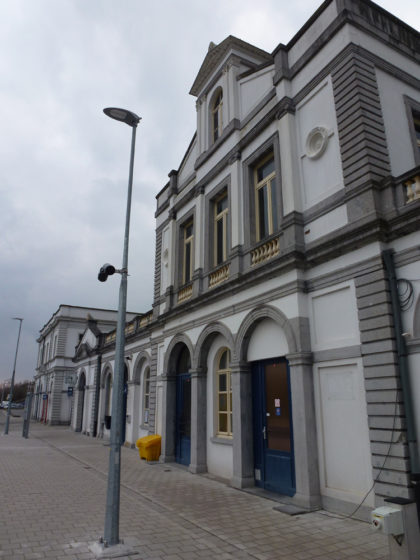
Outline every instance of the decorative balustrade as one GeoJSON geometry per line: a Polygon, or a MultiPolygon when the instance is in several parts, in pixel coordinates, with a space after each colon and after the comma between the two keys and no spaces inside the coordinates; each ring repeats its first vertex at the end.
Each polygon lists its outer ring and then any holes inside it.
{"type": "Polygon", "coordinates": [[[229,270],[229,264],[223,266],[214,272],[210,274],[209,279],[209,288],[215,287],[223,282],[227,279],[229,278],[230,271],[229,270]]]}
{"type": "Polygon", "coordinates": [[[181,289],[178,293],[177,302],[181,303],[191,298],[193,292],[193,288],[192,284],[190,284],[181,289]]]}
{"type": "Polygon", "coordinates": [[[145,315],[140,319],[139,324],[140,327],[143,327],[150,323],[152,321],[153,315],[154,314],[150,313],[146,315],[145,315]]]}
{"type": "MultiPolygon", "coordinates": [[[[136,330],[136,321],[134,320],[126,325],[125,330],[125,335],[134,334],[138,329],[146,326],[152,321],[153,317],[153,313],[148,313],[140,318],[138,323],[138,327],[136,330]]],[[[113,343],[116,339],[116,329],[106,334],[105,339],[105,344],[113,343]]]]}
{"type": "Polygon", "coordinates": [[[404,181],[404,185],[406,190],[406,204],[414,201],[420,199],[420,175],[416,175],[404,181]]]}
{"type": "Polygon", "coordinates": [[[105,336],[105,342],[106,344],[115,341],[116,337],[116,330],[113,331],[109,333],[105,336]]]}
{"type": "Polygon", "coordinates": [[[131,334],[135,332],[135,327],[134,323],[129,323],[125,328],[125,335],[131,334]]]}
{"type": "Polygon", "coordinates": [[[251,253],[251,267],[261,263],[266,261],[278,255],[280,251],[279,238],[271,240],[267,242],[255,249],[251,253]]]}

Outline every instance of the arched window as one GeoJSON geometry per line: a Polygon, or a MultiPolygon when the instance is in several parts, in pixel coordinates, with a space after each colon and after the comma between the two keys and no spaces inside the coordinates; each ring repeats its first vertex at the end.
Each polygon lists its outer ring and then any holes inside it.
{"type": "Polygon", "coordinates": [[[217,421],[217,435],[224,437],[231,437],[233,433],[232,426],[232,391],[231,382],[230,359],[230,352],[226,347],[220,351],[216,364],[216,399],[217,421]]]}
{"type": "Polygon", "coordinates": [[[148,425],[149,421],[150,399],[150,369],[151,368],[147,367],[144,373],[143,397],[143,423],[148,425]]]}
{"type": "Polygon", "coordinates": [[[213,144],[221,136],[223,128],[222,114],[223,98],[223,92],[220,88],[214,99],[211,109],[212,136],[213,144]]]}

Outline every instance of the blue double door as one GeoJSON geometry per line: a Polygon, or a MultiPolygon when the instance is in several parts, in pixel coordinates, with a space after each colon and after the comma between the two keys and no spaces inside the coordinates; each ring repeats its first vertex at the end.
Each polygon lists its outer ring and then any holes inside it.
{"type": "Polygon", "coordinates": [[[252,363],[254,456],[254,465],[255,485],[270,491],[290,496],[295,495],[295,477],[293,443],[292,412],[291,407],[290,378],[288,364],[285,359],[269,360],[252,363]]]}
{"type": "Polygon", "coordinates": [[[191,375],[188,373],[178,373],[176,377],[176,405],[175,428],[175,461],[186,466],[190,465],[191,449],[191,375]]]}

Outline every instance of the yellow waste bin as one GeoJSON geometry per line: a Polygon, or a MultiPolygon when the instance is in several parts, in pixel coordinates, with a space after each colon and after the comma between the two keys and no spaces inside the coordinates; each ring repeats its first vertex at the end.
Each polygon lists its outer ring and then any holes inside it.
{"type": "Polygon", "coordinates": [[[148,461],[158,461],[161,451],[161,435],[150,435],[138,439],[136,442],[136,447],[138,448],[139,452],[140,459],[145,459],[148,461]]]}

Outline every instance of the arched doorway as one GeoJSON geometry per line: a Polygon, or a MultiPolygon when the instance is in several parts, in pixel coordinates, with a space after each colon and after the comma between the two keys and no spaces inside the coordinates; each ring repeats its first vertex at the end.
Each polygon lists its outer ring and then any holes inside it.
{"type": "Polygon", "coordinates": [[[294,496],[296,492],[296,476],[292,405],[293,385],[291,381],[288,357],[296,348],[294,334],[285,316],[279,311],[269,306],[264,306],[249,313],[242,324],[237,336],[237,354],[240,358],[240,363],[249,365],[240,366],[239,384],[247,398],[234,401],[234,416],[241,409],[243,419],[241,426],[242,442],[234,441],[234,445],[241,446],[239,453],[242,461],[236,465],[236,475],[238,482],[248,484],[246,477],[252,476],[255,486],[284,495],[294,496]],[[252,438],[252,453],[242,453],[247,435],[252,438]]]}
{"type": "Polygon", "coordinates": [[[176,400],[175,423],[175,461],[184,465],[189,465],[191,457],[191,373],[190,375],[191,363],[190,354],[188,348],[184,346],[178,358],[176,372],[176,400]]]}

